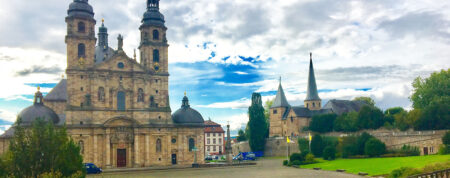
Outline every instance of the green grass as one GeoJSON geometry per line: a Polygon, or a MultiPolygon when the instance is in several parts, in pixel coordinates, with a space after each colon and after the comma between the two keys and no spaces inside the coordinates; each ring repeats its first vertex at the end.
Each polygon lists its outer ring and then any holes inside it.
{"type": "Polygon", "coordinates": [[[302,165],[301,168],[313,168],[318,167],[324,170],[328,170],[345,169],[349,173],[358,174],[359,172],[363,172],[367,173],[371,176],[376,175],[380,175],[389,174],[392,170],[397,169],[401,167],[421,168],[427,165],[437,163],[450,161],[450,155],[430,155],[426,156],[401,157],[385,158],[378,158],[356,159],[340,159],[332,161],[325,161],[321,159],[318,159],[319,163],[306,165],[302,165]]]}

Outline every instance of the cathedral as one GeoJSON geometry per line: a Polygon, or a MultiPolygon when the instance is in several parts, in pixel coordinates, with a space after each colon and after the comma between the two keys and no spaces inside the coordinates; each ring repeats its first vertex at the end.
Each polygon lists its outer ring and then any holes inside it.
{"type": "MultiPolygon", "coordinates": [[[[135,53],[131,58],[123,51],[123,36],[119,35],[117,49],[111,48],[108,44],[108,31],[103,20],[96,37],[95,30],[96,23],[93,7],[85,0],[74,0],[69,6],[65,20],[67,27],[65,41],[67,48],[67,66],[66,73],[67,79],[63,79],[44,97],[40,91],[36,93],[33,105],[23,110],[19,115],[22,126],[30,126],[36,117],[42,117],[58,126],[66,126],[68,133],[75,142],[79,144],[85,162],[90,162],[104,168],[121,168],[179,165],[192,165],[196,159],[200,163],[204,163],[204,120],[199,112],[191,108],[186,93],[182,100],[181,107],[172,116],[169,100],[168,42],[166,38],[166,28],[164,17],[159,10],[159,0],[146,0],[146,11],[143,15],[140,28],[139,62],[135,53]]],[[[0,137],[0,152],[4,152],[8,146],[8,140],[14,133],[14,125],[0,137]]]]}
{"type": "Polygon", "coordinates": [[[274,101],[269,111],[269,118],[270,122],[269,135],[270,137],[287,136],[298,136],[302,132],[306,131],[313,116],[323,114],[334,113],[339,115],[343,113],[354,111],[359,111],[362,106],[367,104],[361,101],[337,100],[329,100],[322,109],[322,101],[318,94],[312,58],[312,53],[310,53],[310,60],[308,78],[306,97],[303,106],[291,106],[287,100],[280,80],[277,93],[274,101]]]}

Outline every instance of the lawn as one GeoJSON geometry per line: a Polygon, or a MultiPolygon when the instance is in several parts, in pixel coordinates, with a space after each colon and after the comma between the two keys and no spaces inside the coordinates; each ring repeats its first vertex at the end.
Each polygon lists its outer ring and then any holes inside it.
{"type": "Polygon", "coordinates": [[[380,175],[389,174],[392,170],[397,169],[401,167],[406,167],[421,168],[427,165],[437,163],[450,161],[450,155],[429,155],[427,156],[399,157],[387,158],[378,158],[356,159],[340,159],[332,161],[322,161],[319,163],[306,165],[302,165],[301,168],[312,168],[319,167],[324,170],[328,170],[345,169],[347,172],[356,174],[360,172],[364,172],[369,174],[371,176],[376,175],[380,175]]]}

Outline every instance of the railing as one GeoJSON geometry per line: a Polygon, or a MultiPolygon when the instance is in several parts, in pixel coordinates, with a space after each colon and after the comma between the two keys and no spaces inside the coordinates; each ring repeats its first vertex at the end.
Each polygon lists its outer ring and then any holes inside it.
{"type": "Polygon", "coordinates": [[[436,171],[431,173],[427,173],[418,175],[410,176],[407,178],[449,178],[450,174],[450,169],[445,169],[447,170],[436,171]]]}

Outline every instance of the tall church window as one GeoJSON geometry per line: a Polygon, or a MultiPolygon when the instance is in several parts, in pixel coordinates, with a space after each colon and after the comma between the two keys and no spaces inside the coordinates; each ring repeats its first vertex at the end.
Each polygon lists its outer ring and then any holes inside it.
{"type": "Polygon", "coordinates": [[[117,110],[124,111],[125,109],[125,92],[121,91],[120,90],[117,94],[117,110]]]}
{"type": "Polygon", "coordinates": [[[154,50],[153,51],[153,62],[159,62],[159,56],[160,58],[159,52],[160,51],[156,49],[154,50]]]}
{"type": "Polygon", "coordinates": [[[138,91],[138,95],[137,102],[144,102],[144,92],[142,88],[139,88],[138,91]]]}
{"type": "Polygon", "coordinates": [[[159,40],[159,31],[155,29],[154,31],[153,29],[153,40],[159,40]]]}
{"type": "Polygon", "coordinates": [[[85,57],[85,45],[83,43],[79,43],[81,44],[78,44],[78,57],[85,57]]]}
{"type": "Polygon", "coordinates": [[[150,96],[150,107],[156,107],[156,105],[155,101],[154,96],[150,96]]]}
{"type": "Polygon", "coordinates": [[[83,33],[85,32],[85,23],[83,22],[79,22],[78,25],[78,32],[83,33]]]}
{"type": "Polygon", "coordinates": [[[161,139],[158,138],[156,142],[156,152],[161,152],[161,139]]]}
{"type": "Polygon", "coordinates": [[[189,151],[192,151],[194,149],[195,145],[195,140],[192,138],[190,138],[189,141],[188,145],[189,143],[189,151]]]}
{"type": "Polygon", "coordinates": [[[101,102],[105,101],[105,92],[103,87],[99,87],[98,92],[98,101],[103,101],[101,102]]]}
{"type": "Polygon", "coordinates": [[[315,103],[313,101],[312,105],[313,103],[313,107],[315,107],[315,103]]]}

